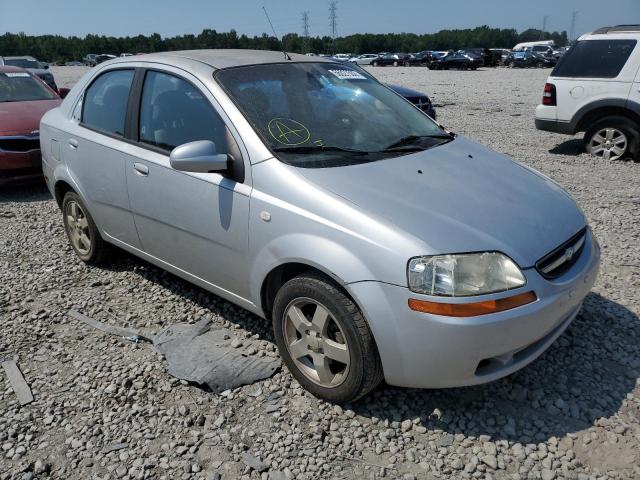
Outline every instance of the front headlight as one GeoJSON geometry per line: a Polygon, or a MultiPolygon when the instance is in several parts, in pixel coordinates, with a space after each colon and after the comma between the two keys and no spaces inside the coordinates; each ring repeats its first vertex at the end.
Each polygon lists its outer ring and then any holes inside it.
{"type": "Polygon", "coordinates": [[[438,296],[449,296],[456,297],[480,295],[508,290],[524,286],[527,282],[518,266],[507,256],[498,252],[485,252],[481,253],[457,254],[415,257],[410,260],[408,266],[408,281],[410,290],[417,293],[438,296]]]}

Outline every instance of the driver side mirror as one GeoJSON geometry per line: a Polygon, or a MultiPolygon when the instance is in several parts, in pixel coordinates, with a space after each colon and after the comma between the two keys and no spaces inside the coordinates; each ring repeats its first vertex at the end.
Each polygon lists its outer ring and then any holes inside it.
{"type": "Polygon", "coordinates": [[[200,140],[181,145],[173,149],[170,154],[170,164],[173,169],[181,171],[198,173],[223,172],[229,170],[229,156],[226,154],[218,154],[215,143],[209,140],[200,140]]]}

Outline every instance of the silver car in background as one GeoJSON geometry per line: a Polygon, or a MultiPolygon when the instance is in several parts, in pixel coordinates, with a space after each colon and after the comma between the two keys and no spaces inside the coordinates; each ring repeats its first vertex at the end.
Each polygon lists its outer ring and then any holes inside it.
{"type": "Polygon", "coordinates": [[[353,401],[373,389],[383,378],[391,385],[432,388],[480,384],[508,375],[533,361],[569,326],[597,277],[600,249],[582,213],[566,192],[550,179],[479,144],[448,132],[417,108],[361,70],[329,59],[264,51],[204,50],[143,55],[105,62],[88,72],[71,91],[60,107],[45,114],[40,131],[45,178],[61,209],[68,239],[80,259],[92,265],[103,260],[111,243],[273,322],[277,346],[288,369],[303,386],[317,396],[335,402],[353,401]]]}

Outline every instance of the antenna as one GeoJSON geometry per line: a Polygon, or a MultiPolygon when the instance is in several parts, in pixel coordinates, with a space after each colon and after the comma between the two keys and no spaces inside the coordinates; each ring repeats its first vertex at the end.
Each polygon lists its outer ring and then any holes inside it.
{"type": "Polygon", "coordinates": [[[570,29],[569,38],[569,42],[571,42],[575,40],[575,34],[576,18],[578,14],[578,11],[573,11],[572,14],[570,29]]]}
{"type": "Polygon", "coordinates": [[[309,13],[308,11],[304,11],[303,13],[302,11],[302,17],[303,39],[304,37],[303,43],[303,47],[304,53],[308,53],[309,33],[309,13]]]}
{"type": "Polygon", "coordinates": [[[291,58],[284,49],[284,43],[279,37],[277,34],[265,7],[263,6],[262,8],[274,34],[275,38],[279,40],[282,45],[283,49],[282,52],[286,60],[292,60],[291,58]]]}
{"type": "Polygon", "coordinates": [[[329,2],[329,15],[330,27],[332,39],[332,53],[335,53],[335,39],[337,31],[337,0],[333,0],[329,2]]]}

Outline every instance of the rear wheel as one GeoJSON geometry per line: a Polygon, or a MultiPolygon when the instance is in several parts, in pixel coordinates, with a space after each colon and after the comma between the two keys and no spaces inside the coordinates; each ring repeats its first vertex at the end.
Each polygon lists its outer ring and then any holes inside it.
{"type": "Polygon", "coordinates": [[[394,61],[393,64],[394,67],[397,67],[398,65],[398,61],[394,61]]]}
{"type": "Polygon", "coordinates": [[[66,233],[70,243],[77,256],[84,262],[91,265],[96,265],[102,262],[106,258],[108,251],[108,246],[101,237],[96,225],[83,202],[75,192],[68,192],[64,197],[62,205],[63,221],[66,233]]]}
{"type": "Polygon", "coordinates": [[[640,127],[633,121],[625,117],[611,116],[603,119],[597,122],[585,133],[584,139],[587,152],[594,156],[607,160],[617,160],[626,157],[628,154],[632,156],[638,154],[639,138],[640,136],[639,131],[640,127]]]}
{"type": "Polygon", "coordinates": [[[378,66],[378,62],[377,61],[373,61],[372,64],[372,66],[376,66],[376,67],[378,66]]]}
{"type": "Polygon", "coordinates": [[[367,394],[382,381],[382,368],[374,339],[362,314],[353,301],[327,279],[318,274],[308,273],[290,280],[277,293],[273,308],[273,326],[277,345],[284,362],[292,374],[303,387],[319,398],[338,403],[353,401],[367,394]]]}

